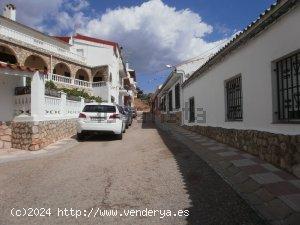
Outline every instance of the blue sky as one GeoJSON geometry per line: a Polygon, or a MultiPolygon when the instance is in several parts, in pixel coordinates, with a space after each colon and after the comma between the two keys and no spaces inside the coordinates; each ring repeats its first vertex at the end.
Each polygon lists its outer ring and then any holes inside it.
{"type": "MultiPolygon", "coordinates": [[[[124,47],[124,56],[137,71],[139,86],[147,92],[152,92],[158,84],[162,83],[170,71],[166,70],[165,64],[175,65],[180,62],[196,56],[229,40],[236,32],[240,31],[259,16],[259,14],[269,7],[275,0],[154,0],[147,1],[133,0],[27,0],[9,0],[17,6],[17,20],[20,22],[50,34],[63,35],[77,32],[118,42],[124,47]]],[[[8,2],[1,0],[0,6],[8,2]]]]}

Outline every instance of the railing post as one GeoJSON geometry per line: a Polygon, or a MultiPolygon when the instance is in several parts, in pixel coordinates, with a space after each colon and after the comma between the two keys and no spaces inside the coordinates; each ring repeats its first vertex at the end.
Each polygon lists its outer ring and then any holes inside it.
{"type": "Polygon", "coordinates": [[[61,114],[62,116],[66,116],[67,114],[67,98],[66,98],[67,96],[65,92],[60,92],[61,94],[60,109],[61,114]]]}
{"type": "Polygon", "coordinates": [[[31,83],[31,116],[34,121],[38,121],[43,119],[45,114],[45,89],[44,74],[40,74],[39,71],[36,71],[33,75],[31,83]]]}
{"type": "Polygon", "coordinates": [[[81,96],[81,100],[80,113],[82,111],[85,105],[85,101],[83,100],[86,100],[82,97],[81,96]]]}

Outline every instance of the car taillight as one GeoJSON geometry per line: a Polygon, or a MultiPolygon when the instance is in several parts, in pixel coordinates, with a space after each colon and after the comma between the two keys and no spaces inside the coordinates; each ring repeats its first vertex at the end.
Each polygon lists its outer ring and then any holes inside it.
{"type": "Polygon", "coordinates": [[[113,113],[115,114],[110,115],[109,119],[116,119],[121,117],[119,116],[121,115],[117,114],[113,113]]]}
{"type": "Polygon", "coordinates": [[[87,116],[85,114],[81,113],[79,114],[79,118],[87,118],[87,116]]]}

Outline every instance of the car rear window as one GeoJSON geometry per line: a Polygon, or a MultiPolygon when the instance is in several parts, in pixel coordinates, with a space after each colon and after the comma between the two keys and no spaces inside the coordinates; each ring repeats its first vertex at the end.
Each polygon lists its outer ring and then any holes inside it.
{"type": "Polygon", "coordinates": [[[83,112],[101,112],[110,113],[114,113],[116,112],[116,108],[115,106],[103,105],[86,105],[83,110],[83,112]]]}

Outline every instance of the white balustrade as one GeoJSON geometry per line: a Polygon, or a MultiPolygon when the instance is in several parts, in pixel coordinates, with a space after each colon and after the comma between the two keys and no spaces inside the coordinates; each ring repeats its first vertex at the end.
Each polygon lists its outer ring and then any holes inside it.
{"type": "Polygon", "coordinates": [[[61,98],[54,97],[50,96],[45,96],[45,115],[48,116],[58,116],[62,114],[61,109],[61,98]]]}
{"type": "MultiPolygon", "coordinates": [[[[92,83],[91,82],[77,79],[75,79],[68,77],[60,75],[54,74],[46,74],[45,76],[45,80],[52,80],[54,82],[65,84],[78,86],[81,87],[90,88],[92,87],[92,83]]],[[[104,85],[100,85],[98,86],[102,86],[104,85]]]]}
{"type": "Polygon", "coordinates": [[[76,79],[74,81],[74,85],[84,87],[91,87],[91,83],[87,81],[76,79]]]}
{"type": "Polygon", "coordinates": [[[92,87],[97,87],[108,86],[109,84],[110,83],[105,81],[101,81],[99,82],[94,82],[92,83],[92,87]]]}
{"type": "Polygon", "coordinates": [[[60,75],[54,74],[52,74],[51,80],[55,82],[68,84],[72,84],[72,78],[60,75]]]}
{"type": "Polygon", "coordinates": [[[61,48],[57,46],[47,42],[37,39],[33,37],[20,32],[9,28],[2,25],[0,25],[0,34],[5,37],[13,39],[17,41],[25,43],[44,50],[49,51],[62,56],[78,61],[85,63],[86,61],[85,57],[83,57],[83,56],[70,51],[71,50],[61,48]]]}
{"type": "Polygon", "coordinates": [[[26,95],[21,95],[15,96],[14,103],[15,101],[15,115],[17,116],[21,114],[29,114],[30,116],[31,110],[31,95],[29,94],[24,94],[26,95]]]}

